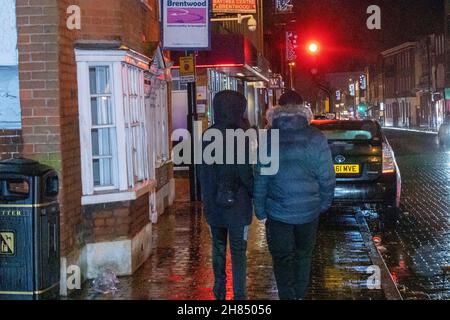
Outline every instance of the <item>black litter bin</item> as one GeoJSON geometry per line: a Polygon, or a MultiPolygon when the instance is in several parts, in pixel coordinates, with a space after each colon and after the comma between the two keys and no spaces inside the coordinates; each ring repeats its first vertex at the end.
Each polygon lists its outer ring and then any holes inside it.
{"type": "Polygon", "coordinates": [[[59,186],[57,173],[51,168],[32,160],[23,159],[0,160],[0,299],[28,300],[35,299],[56,299],[59,295],[60,264],[59,243],[59,205],[57,201],[59,186]]]}

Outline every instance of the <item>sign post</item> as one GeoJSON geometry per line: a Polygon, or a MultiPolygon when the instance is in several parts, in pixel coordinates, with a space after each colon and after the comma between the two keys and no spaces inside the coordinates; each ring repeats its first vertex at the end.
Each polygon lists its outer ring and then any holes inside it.
{"type": "Polygon", "coordinates": [[[191,140],[191,160],[189,176],[190,180],[190,195],[191,201],[196,201],[200,200],[200,196],[195,163],[195,149],[194,122],[197,121],[196,90],[195,65],[195,51],[204,50],[210,50],[211,46],[211,0],[161,0],[161,23],[162,47],[164,50],[179,51],[185,51],[187,56],[180,58],[180,76],[182,82],[187,83],[188,89],[188,106],[187,127],[190,133],[191,140]]]}
{"type": "Polygon", "coordinates": [[[197,104],[197,100],[195,68],[195,53],[186,51],[186,57],[180,57],[180,77],[182,82],[187,83],[188,99],[188,104],[187,127],[191,137],[191,164],[189,165],[190,169],[190,197],[191,201],[197,201],[201,200],[200,191],[197,175],[197,168],[195,164],[195,154],[196,150],[195,148],[196,144],[194,140],[196,138],[194,130],[194,123],[198,121],[197,104]]]}
{"type": "Polygon", "coordinates": [[[182,57],[180,57],[180,79],[181,83],[191,83],[196,81],[195,70],[195,59],[193,54],[182,57]]]}

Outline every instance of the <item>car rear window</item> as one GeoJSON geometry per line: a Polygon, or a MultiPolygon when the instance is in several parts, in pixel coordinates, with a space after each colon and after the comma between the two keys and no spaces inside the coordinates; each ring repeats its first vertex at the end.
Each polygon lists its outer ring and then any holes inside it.
{"type": "Polygon", "coordinates": [[[313,123],[313,125],[320,129],[326,136],[328,140],[334,140],[357,141],[366,141],[373,140],[377,141],[381,140],[381,134],[378,127],[375,123],[370,122],[356,121],[339,121],[335,122],[322,122],[313,123]]]}

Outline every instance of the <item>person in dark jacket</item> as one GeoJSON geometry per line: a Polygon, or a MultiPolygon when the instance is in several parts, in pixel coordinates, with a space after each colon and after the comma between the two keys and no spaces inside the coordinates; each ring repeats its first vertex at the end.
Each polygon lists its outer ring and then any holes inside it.
{"type": "MultiPolygon", "coordinates": [[[[211,231],[213,268],[215,277],[214,292],[216,299],[225,301],[226,293],[226,261],[227,239],[229,236],[232,264],[234,300],[243,300],[247,299],[246,286],[246,279],[247,259],[246,255],[247,245],[248,228],[252,221],[253,208],[252,203],[253,181],[253,166],[246,162],[246,164],[225,164],[199,165],[199,178],[205,215],[211,231]],[[226,181],[233,181],[232,193],[233,203],[226,206],[217,199],[224,198],[228,194],[226,181]]],[[[243,118],[247,107],[247,100],[243,95],[237,92],[228,90],[217,93],[213,102],[215,124],[206,130],[217,129],[223,134],[225,146],[226,139],[225,130],[230,129],[248,129],[248,122],[243,118]]],[[[231,151],[224,148],[223,156],[226,160],[226,153],[231,151]]],[[[204,148],[208,145],[204,144],[204,148]]]]}
{"type": "Polygon", "coordinates": [[[334,194],[335,183],[335,175],[331,153],[327,140],[324,134],[310,125],[312,114],[310,109],[302,105],[286,105],[270,110],[268,115],[272,130],[279,129],[279,170],[276,175],[266,176],[261,174],[262,165],[258,164],[255,171],[254,202],[256,215],[259,220],[266,220],[266,232],[269,249],[273,259],[274,271],[280,299],[285,300],[304,299],[309,283],[311,263],[320,214],[326,212],[331,206],[334,194]]]}

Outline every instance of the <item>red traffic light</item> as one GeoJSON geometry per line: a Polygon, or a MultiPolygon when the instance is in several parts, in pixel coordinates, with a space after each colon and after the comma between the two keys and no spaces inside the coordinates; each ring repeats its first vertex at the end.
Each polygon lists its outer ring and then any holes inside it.
{"type": "Polygon", "coordinates": [[[318,43],[314,41],[311,41],[310,43],[309,41],[306,48],[308,53],[312,55],[316,55],[320,50],[320,47],[318,43]]]}

